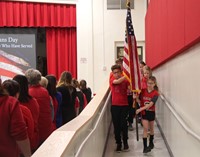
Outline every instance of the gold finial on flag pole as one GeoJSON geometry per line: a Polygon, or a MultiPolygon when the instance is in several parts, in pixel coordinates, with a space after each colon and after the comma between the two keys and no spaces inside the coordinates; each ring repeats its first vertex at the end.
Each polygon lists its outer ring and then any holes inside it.
{"type": "Polygon", "coordinates": [[[128,5],[130,4],[130,0],[127,0],[126,5],[127,8],[131,6],[128,5]]]}

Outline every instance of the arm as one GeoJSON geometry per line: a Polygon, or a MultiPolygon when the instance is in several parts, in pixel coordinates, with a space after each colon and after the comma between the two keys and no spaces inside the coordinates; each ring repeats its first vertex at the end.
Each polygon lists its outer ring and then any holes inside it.
{"type": "Polygon", "coordinates": [[[151,101],[151,102],[140,108],[136,110],[136,114],[140,113],[142,111],[147,109],[147,110],[152,106],[155,104],[151,101]]]}
{"type": "Polygon", "coordinates": [[[26,140],[18,141],[15,142],[18,144],[18,145],[21,151],[25,157],[30,157],[31,156],[30,143],[28,138],[24,139],[26,140]]]}
{"type": "Polygon", "coordinates": [[[123,82],[126,78],[127,77],[123,76],[118,79],[115,79],[113,82],[113,84],[119,84],[123,82]]]}
{"type": "Polygon", "coordinates": [[[53,101],[51,96],[49,96],[50,98],[50,102],[51,114],[51,118],[53,122],[54,119],[54,108],[53,101]]]}
{"type": "Polygon", "coordinates": [[[146,105],[136,111],[136,115],[137,114],[142,111],[144,110],[148,110],[150,108],[154,105],[155,105],[156,102],[158,98],[158,95],[155,95],[151,100],[149,103],[145,104],[146,105]]]}

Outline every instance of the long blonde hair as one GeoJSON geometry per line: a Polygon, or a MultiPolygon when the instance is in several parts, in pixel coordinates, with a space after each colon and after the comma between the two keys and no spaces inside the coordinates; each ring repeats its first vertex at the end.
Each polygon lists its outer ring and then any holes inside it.
{"type": "Polygon", "coordinates": [[[62,72],[58,82],[57,84],[57,88],[58,87],[62,85],[67,85],[65,86],[72,85],[72,76],[70,72],[66,71],[65,71],[63,72],[62,72]]]}

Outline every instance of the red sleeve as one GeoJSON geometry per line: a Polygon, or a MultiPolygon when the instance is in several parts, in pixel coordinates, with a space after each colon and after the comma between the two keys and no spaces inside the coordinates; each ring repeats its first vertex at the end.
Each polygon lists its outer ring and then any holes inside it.
{"type": "Polygon", "coordinates": [[[10,106],[11,115],[10,132],[11,136],[17,141],[25,140],[27,137],[27,131],[25,122],[23,118],[23,116],[21,110],[19,106],[19,102],[17,101],[13,102],[11,102],[12,104],[10,106]]]}
{"type": "Polygon", "coordinates": [[[88,103],[86,97],[86,96],[83,92],[84,102],[84,107],[82,108],[85,108],[86,107],[88,103]]]}
{"type": "Polygon", "coordinates": [[[33,137],[34,131],[34,121],[31,113],[29,109],[26,107],[22,105],[20,105],[20,108],[22,112],[24,120],[26,124],[28,134],[30,141],[33,137]]]}
{"type": "Polygon", "coordinates": [[[114,78],[113,73],[111,71],[109,79],[109,84],[111,88],[114,78]]]}
{"type": "Polygon", "coordinates": [[[76,97],[75,102],[75,108],[79,108],[80,106],[78,97],[76,97]]]}
{"type": "Polygon", "coordinates": [[[112,76],[109,81],[110,81],[110,88],[112,88],[113,84],[114,79],[115,80],[114,76],[112,76]]]}

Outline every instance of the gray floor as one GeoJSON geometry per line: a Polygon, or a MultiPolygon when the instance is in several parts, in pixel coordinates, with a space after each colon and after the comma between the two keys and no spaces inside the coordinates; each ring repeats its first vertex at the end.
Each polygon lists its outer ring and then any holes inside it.
{"type": "Polygon", "coordinates": [[[147,157],[145,156],[154,157],[170,157],[170,156],[167,149],[163,139],[158,128],[156,124],[155,123],[155,128],[154,145],[155,145],[154,149],[150,152],[146,154],[143,154],[143,146],[142,135],[143,129],[141,125],[140,124],[138,125],[139,129],[139,141],[136,140],[136,136],[135,125],[134,126],[134,130],[128,132],[129,137],[128,144],[129,142],[130,151],[128,152],[121,152],[119,153],[115,152],[116,146],[114,138],[113,129],[113,125],[111,128],[107,145],[105,155],[105,157],[147,157]]]}

